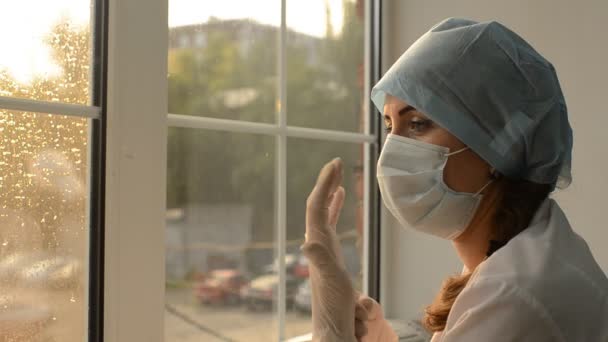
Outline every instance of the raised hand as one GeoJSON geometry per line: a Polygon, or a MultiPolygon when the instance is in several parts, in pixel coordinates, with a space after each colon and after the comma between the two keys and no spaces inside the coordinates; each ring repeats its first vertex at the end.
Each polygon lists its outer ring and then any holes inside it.
{"type": "Polygon", "coordinates": [[[310,276],[312,300],[313,341],[330,342],[355,342],[355,306],[356,294],[345,266],[336,231],[336,227],[344,201],[345,195],[344,189],[341,185],[343,176],[343,168],[341,159],[334,159],[323,167],[320,173],[316,184],[307,200],[306,219],[306,240],[301,249],[310,262],[310,276]]]}

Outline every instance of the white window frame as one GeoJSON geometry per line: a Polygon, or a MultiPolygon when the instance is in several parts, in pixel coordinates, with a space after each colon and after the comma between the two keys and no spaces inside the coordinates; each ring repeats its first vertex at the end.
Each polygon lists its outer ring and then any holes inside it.
{"type": "Polygon", "coordinates": [[[104,342],[163,341],[164,312],[165,216],[166,207],[165,190],[166,186],[167,98],[168,5],[167,0],[108,0],[108,57],[106,119],[107,128],[106,157],[105,230],[104,301],[104,342]]]}
{"type": "MultiPolygon", "coordinates": [[[[279,262],[278,323],[280,340],[284,340],[285,326],[285,268],[284,261],[286,238],[287,138],[300,138],[363,144],[378,145],[377,123],[370,119],[371,106],[366,106],[364,133],[347,132],[291,126],[287,125],[287,107],[281,105],[274,124],[257,123],[181,115],[167,112],[168,0],[109,0],[108,59],[106,119],[107,129],[106,160],[104,301],[104,342],[164,341],[166,168],[167,132],[169,126],[268,135],[276,138],[276,162],[275,169],[277,246],[276,253],[279,262]]],[[[286,0],[281,0],[281,22],[278,64],[280,79],[278,90],[280,104],[286,103],[285,46],[286,40],[286,0]]],[[[364,207],[371,208],[370,200],[377,202],[377,196],[371,192],[373,166],[376,154],[365,148],[364,207]]],[[[364,292],[369,292],[368,282],[370,250],[365,243],[363,259],[364,292]]],[[[366,14],[366,36],[365,66],[370,69],[371,62],[369,56],[371,16],[366,14]]],[[[366,72],[365,101],[369,104],[370,77],[366,72]]],[[[372,210],[364,210],[364,227],[369,227],[372,219],[369,214],[372,210]]],[[[370,2],[379,0],[366,1],[366,11],[370,11],[370,2]]],[[[367,240],[370,230],[364,229],[367,240]]]]}

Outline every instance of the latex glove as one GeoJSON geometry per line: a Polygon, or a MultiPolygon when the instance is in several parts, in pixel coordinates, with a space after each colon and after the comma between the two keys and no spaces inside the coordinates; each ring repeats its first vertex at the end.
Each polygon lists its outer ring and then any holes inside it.
{"type": "Polygon", "coordinates": [[[384,319],[384,315],[381,306],[374,300],[362,294],[356,302],[355,317],[355,333],[359,342],[398,342],[398,337],[387,321],[384,319]]]}
{"type": "Polygon", "coordinates": [[[312,301],[313,341],[330,342],[356,342],[354,329],[355,323],[355,303],[356,295],[344,262],[335,228],[344,202],[345,192],[341,185],[343,176],[342,163],[341,159],[335,159],[323,167],[320,173],[316,184],[307,200],[306,219],[306,240],[301,249],[303,253],[309,260],[309,267],[312,301]]]}

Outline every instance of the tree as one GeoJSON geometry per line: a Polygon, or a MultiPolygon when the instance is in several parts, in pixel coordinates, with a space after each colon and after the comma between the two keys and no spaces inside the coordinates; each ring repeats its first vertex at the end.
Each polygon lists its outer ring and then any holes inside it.
{"type": "MultiPolygon", "coordinates": [[[[255,36],[248,41],[246,52],[242,52],[242,39],[235,35],[236,27],[233,22],[227,22],[217,30],[212,30],[209,24],[206,47],[171,50],[169,54],[169,111],[175,113],[260,122],[273,122],[276,114],[277,90],[277,50],[278,28],[256,28],[255,36]],[[229,108],[222,101],[222,96],[235,89],[254,89],[257,97],[242,107],[229,108]]],[[[254,240],[272,242],[275,235],[274,219],[275,143],[274,138],[247,134],[171,129],[169,139],[168,203],[170,207],[182,207],[190,203],[244,203],[254,205],[254,240]]],[[[319,38],[307,37],[292,31],[288,32],[287,59],[287,112],[289,125],[355,131],[359,131],[362,95],[358,82],[358,71],[363,59],[363,33],[361,19],[356,16],[355,2],[344,1],[344,25],[340,34],[319,38]]],[[[351,188],[354,182],[352,171],[360,156],[360,146],[346,143],[324,143],[291,138],[288,143],[288,168],[287,239],[299,239],[303,236],[305,200],[313,184],[319,168],[332,157],[340,156],[349,163],[346,170],[346,186],[351,188]]],[[[356,197],[349,193],[340,231],[354,229],[356,197]]]]}

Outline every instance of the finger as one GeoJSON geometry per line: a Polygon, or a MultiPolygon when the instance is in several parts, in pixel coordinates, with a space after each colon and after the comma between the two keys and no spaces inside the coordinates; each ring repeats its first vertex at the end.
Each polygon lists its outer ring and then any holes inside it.
{"type": "Polygon", "coordinates": [[[319,229],[325,229],[328,224],[329,216],[329,204],[337,188],[342,180],[342,163],[340,159],[334,159],[333,161],[325,165],[321,171],[316,184],[312,192],[309,196],[307,201],[306,216],[306,230],[310,239],[315,240],[323,239],[323,233],[327,233],[319,229]]]}
{"type": "Polygon", "coordinates": [[[367,321],[368,319],[368,312],[366,308],[362,304],[357,302],[355,308],[355,318],[362,321],[367,321]]]}
{"type": "Polygon", "coordinates": [[[367,319],[370,320],[375,320],[378,316],[380,309],[379,304],[377,304],[372,298],[366,297],[364,297],[359,299],[358,304],[362,305],[365,309],[367,313],[367,319]]]}
{"type": "Polygon", "coordinates": [[[363,321],[359,320],[355,320],[355,335],[357,338],[361,338],[365,336],[368,332],[366,324],[363,321]]]}
{"type": "Polygon", "coordinates": [[[332,176],[329,186],[328,194],[326,203],[328,207],[329,206],[333,197],[333,196],[341,185],[343,180],[343,163],[340,157],[332,159],[331,164],[333,165],[333,169],[332,176]]]}
{"type": "Polygon", "coordinates": [[[342,159],[336,158],[324,166],[321,170],[317,179],[317,181],[313,190],[309,197],[309,203],[321,208],[328,208],[330,203],[330,196],[335,193],[336,190],[342,181],[342,159]]]}
{"type": "Polygon", "coordinates": [[[338,222],[344,202],[345,198],[345,191],[343,187],[339,186],[335,193],[333,194],[331,203],[329,207],[329,226],[335,228],[338,222]]]}

